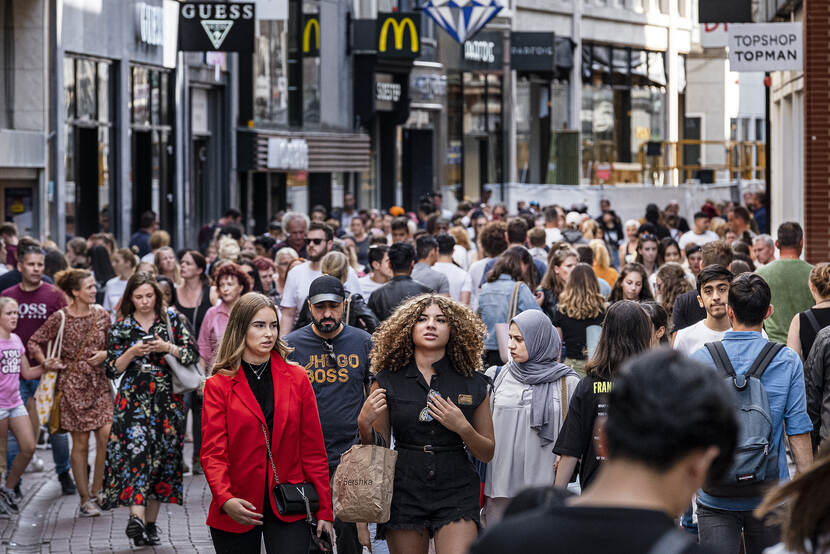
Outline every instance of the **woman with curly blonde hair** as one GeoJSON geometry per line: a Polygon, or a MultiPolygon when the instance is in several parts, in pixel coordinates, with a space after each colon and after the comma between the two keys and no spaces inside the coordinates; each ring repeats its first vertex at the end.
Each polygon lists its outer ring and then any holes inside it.
{"type": "Polygon", "coordinates": [[[480,319],[464,305],[438,294],[425,294],[407,301],[379,326],[374,335],[370,369],[377,379],[357,419],[363,445],[378,442],[389,444],[393,433],[398,452],[390,519],[384,526],[387,542],[391,553],[427,553],[430,539],[434,535],[437,554],[465,552],[475,539],[480,524],[479,477],[466,452],[487,463],[494,454],[494,435],[486,377],[480,372],[485,328],[480,319]]]}
{"type": "Polygon", "coordinates": [[[552,322],[559,332],[565,347],[565,364],[573,368],[580,376],[584,376],[584,367],[589,357],[588,349],[588,328],[592,326],[601,326],[604,316],[606,301],[599,288],[598,280],[591,266],[580,262],[573,270],[559,298],[558,308],[554,315],[552,322]]]}

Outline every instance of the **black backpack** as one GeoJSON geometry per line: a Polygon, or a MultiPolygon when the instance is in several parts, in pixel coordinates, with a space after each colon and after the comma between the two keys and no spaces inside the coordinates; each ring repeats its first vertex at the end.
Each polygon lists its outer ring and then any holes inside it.
{"type": "Polygon", "coordinates": [[[760,380],[767,367],[785,345],[768,341],[745,374],[737,376],[721,341],[705,344],[716,366],[724,375],[728,385],[734,388],[736,395],[736,404],[739,429],[736,447],[731,467],[721,479],[704,484],[703,490],[710,495],[720,497],[759,497],[779,481],[778,463],[780,443],[776,446],[770,407],[766,392],[760,380]]]}

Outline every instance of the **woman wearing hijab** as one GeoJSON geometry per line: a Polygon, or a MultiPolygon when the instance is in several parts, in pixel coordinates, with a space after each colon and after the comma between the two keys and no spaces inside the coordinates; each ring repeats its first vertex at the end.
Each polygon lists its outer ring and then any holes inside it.
{"type": "Polygon", "coordinates": [[[484,523],[489,526],[500,520],[510,500],[524,488],[550,485],[555,478],[553,446],[566,415],[568,402],[580,379],[573,369],[559,362],[562,340],[547,316],[542,311],[525,311],[511,319],[508,348],[512,359],[501,368],[492,368],[487,372],[494,380],[491,406],[495,435],[495,454],[487,468],[484,492],[486,499],[483,514],[484,523]]]}

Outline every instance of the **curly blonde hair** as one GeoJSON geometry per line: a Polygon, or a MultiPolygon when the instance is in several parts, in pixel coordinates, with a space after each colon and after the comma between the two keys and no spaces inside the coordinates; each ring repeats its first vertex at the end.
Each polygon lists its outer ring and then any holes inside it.
{"type": "Polygon", "coordinates": [[[373,335],[373,344],[370,355],[371,362],[370,371],[376,374],[384,370],[395,372],[410,363],[414,357],[413,328],[419,317],[429,305],[436,304],[447,319],[450,330],[450,336],[446,348],[446,354],[457,372],[465,376],[470,376],[482,369],[482,359],[486,329],[480,318],[466,306],[445,296],[436,294],[424,294],[408,300],[402,304],[378,327],[373,335]]]}

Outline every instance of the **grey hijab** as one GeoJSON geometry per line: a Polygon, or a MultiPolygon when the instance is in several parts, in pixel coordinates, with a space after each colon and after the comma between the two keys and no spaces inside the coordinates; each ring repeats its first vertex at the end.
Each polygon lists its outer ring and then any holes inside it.
{"type": "Polygon", "coordinates": [[[531,428],[535,430],[540,437],[543,447],[554,441],[558,431],[553,424],[553,395],[555,384],[559,379],[570,375],[577,376],[573,369],[558,361],[561,351],[561,340],[558,333],[547,316],[541,310],[527,310],[514,317],[511,322],[518,326],[527,348],[528,360],[522,364],[512,360],[505,366],[520,383],[532,386],[531,417],[531,428]]]}

